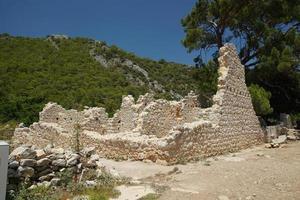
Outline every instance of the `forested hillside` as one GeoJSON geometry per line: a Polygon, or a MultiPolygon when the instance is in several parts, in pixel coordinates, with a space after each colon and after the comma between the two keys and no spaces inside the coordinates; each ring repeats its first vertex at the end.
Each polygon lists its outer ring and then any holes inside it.
{"type": "Polygon", "coordinates": [[[115,46],[109,46],[102,42],[84,38],[74,38],[55,36],[50,36],[42,38],[36,38],[14,37],[3,33],[0,37],[0,123],[5,123],[11,121],[22,122],[29,124],[37,120],[39,111],[43,108],[44,104],[50,101],[56,102],[67,108],[83,109],[84,106],[101,106],[106,108],[107,112],[111,115],[119,108],[122,95],[132,94],[136,99],[139,95],[149,92],[154,93],[157,98],[177,99],[193,90],[200,94],[200,100],[203,105],[209,105],[211,96],[216,92],[216,65],[212,62],[202,68],[197,68],[165,61],[165,60],[156,61],[140,57],[122,50],[115,46]]]}

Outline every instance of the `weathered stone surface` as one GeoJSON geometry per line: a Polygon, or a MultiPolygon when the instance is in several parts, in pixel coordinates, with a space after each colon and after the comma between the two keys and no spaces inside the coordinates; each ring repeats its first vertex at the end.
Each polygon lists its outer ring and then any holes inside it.
{"type": "Polygon", "coordinates": [[[66,165],[66,160],[62,159],[56,159],[58,160],[53,160],[52,163],[53,166],[61,167],[65,167],[66,165]]]}
{"type": "Polygon", "coordinates": [[[42,149],[37,149],[39,150],[35,150],[37,158],[37,159],[41,159],[46,157],[46,152],[42,149]]]}
{"type": "Polygon", "coordinates": [[[38,162],[34,159],[21,159],[20,162],[21,167],[22,166],[35,167],[37,163],[38,162]]]}
{"type": "Polygon", "coordinates": [[[43,181],[45,182],[37,183],[38,186],[42,186],[46,188],[50,187],[51,185],[52,184],[48,181],[43,181]]]}
{"type": "Polygon", "coordinates": [[[85,185],[88,187],[95,187],[97,185],[96,181],[92,181],[89,180],[85,181],[85,185]]]}
{"type": "Polygon", "coordinates": [[[65,152],[66,151],[62,148],[52,148],[51,151],[51,153],[56,154],[64,154],[65,152]]]}
{"type": "Polygon", "coordinates": [[[50,182],[51,184],[51,186],[57,186],[61,183],[61,179],[59,178],[52,178],[50,182]]]}
{"type": "Polygon", "coordinates": [[[11,154],[10,153],[10,157],[15,157],[19,159],[32,159],[36,157],[36,152],[29,147],[23,146],[21,146],[13,150],[11,154]]]}
{"type": "Polygon", "coordinates": [[[80,156],[77,154],[72,154],[68,160],[67,159],[67,164],[65,165],[70,166],[74,166],[79,162],[80,156]]]}
{"type": "Polygon", "coordinates": [[[49,168],[46,169],[42,171],[38,172],[37,176],[40,177],[53,173],[53,170],[49,168]]]}
{"type": "Polygon", "coordinates": [[[277,144],[279,144],[286,143],[287,137],[286,135],[280,135],[277,139],[273,139],[272,142],[272,143],[277,144]]]}
{"type": "Polygon", "coordinates": [[[20,165],[18,161],[14,160],[10,162],[9,161],[8,168],[14,169],[17,169],[19,166],[20,165]]]}
{"type": "Polygon", "coordinates": [[[7,172],[8,174],[8,178],[17,178],[19,176],[16,169],[13,169],[9,168],[7,172]]]}
{"type": "Polygon", "coordinates": [[[49,165],[51,162],[52,161],[48,158],[43,158],[37,161],[37,167],[42,167],[49,166],[49,165]]]}
{"type": "Polygon", "coordinates": [[[55,178],[55,175],[52,171],[52,173],[39,177],[38,180],[42,182],[45,181],[50,181],[54,176],[55,178]]]}
{"type": "Polygon", "coordinates": [[[31,167],[25,167],[19,166],[17,170],[18,175],[22,177],[32,177],[34,174],[34,169],[31,167]]]}

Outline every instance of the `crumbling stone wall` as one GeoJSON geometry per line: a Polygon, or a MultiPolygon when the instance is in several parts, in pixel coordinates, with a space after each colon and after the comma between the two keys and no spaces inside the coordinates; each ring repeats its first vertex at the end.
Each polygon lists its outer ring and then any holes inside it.
{"type": "Polygon", "coordinates": [[[76,124],[80,125],[79,141],[81,146],[95,146],[98,153],[108,158],[143,160],[147,159],[158,162],[162,160],[172,163],[187,161],[239,150],[263,142],[263,133],[253,108],[250,95],[246,86],[244,68],[239,59],[235,47],[231,44],[226,44],[220,49],[219,66],[218,91],[213,98],[214,103],[212,107],[203,109],[197,104],[197,96],[192,92],[180,101],[153,100],[152,95],[148,94],[142,96],[135,102],[132,96],[123,97],[121,108],[113,117],[109,118],[104,108],[88,108],[83,111],[67,110],[56,104],[48,103],[40,114],[40,121],[27,128],[17,128],[14,137],[15,144],[23,143],[36,145],[42,147],[51,141],[54,145],[68,148],[72,147],[76,130],[73,129],[76,124]]]}

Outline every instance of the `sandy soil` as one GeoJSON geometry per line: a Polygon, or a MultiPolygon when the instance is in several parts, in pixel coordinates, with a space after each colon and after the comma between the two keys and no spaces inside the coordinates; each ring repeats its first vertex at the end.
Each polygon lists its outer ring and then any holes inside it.
{"type": "Polygon", "coordinates": [[[162,186],[166,188],[162,194],[160,200],[240,200],[300,200],[300,141],[286,143],[282,148],[272,149],[267,149],[262,146],[260,146],[233,154],[211,158],[195,163],[190,163],[186,165],[166,166],[162,166],[151,163],[135,162],[125,162],[103,161],[105,165],[115,169],[122,175],[129,176],[140,181],[144,184],[162,186]],[[174,170],[174,166],[179,169],[174,170]]]}

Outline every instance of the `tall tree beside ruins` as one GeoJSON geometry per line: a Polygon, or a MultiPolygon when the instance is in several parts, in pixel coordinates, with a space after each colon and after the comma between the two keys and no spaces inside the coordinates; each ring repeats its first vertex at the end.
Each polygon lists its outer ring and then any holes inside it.
{"type": "MultiPolygon", "coordinates": [[[[238,48],[241,61],[246,68],[247,76],[247,82],[258,84],[272,93],[271,104],[275,113],[283,112],[292,113],[300,112],[300,32],[300,0],[247,0],[243,1],[237,0],[198,0],[196,4],[188,15],[182,19],[182,25],[185,32],[185,36],[182,42],[189,52],[208,50],[217,56],[218,48],[222,47],[225,42],[234,42],[238,48]]],[[[202,59],[195,59],[198,61],[202,59]]]]}

